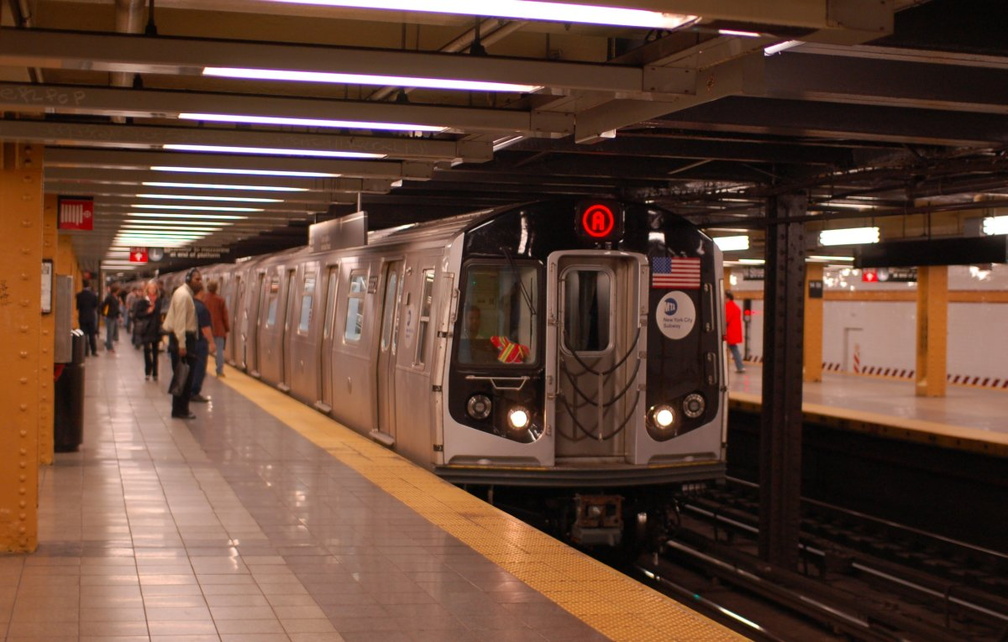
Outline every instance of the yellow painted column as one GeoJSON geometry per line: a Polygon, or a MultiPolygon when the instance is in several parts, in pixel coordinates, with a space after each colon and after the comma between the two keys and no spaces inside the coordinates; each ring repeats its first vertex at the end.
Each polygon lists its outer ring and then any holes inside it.
{"type": "Polygon", "coordinates": [[[39,419],[39,384],[43,211],[42,147],[5,143],[2,148],[2,168],[0,172],[0,236],[3,240],[3,250],[0,254],[0,334],[3,338],[3,347],[0,351],[0,406],[5,414],[0,428],[0,551],[29,552],[37,548],[38,533],[39,419]]]}
{"type": "Polygon", "coordinates": [[[915,392],[916,396],[931,397],[942,397],[946,396],[947,354],[948,271],[947,266],[917,267],[917,286],[916,381],[915,392]]]}
{"type": "MultiPolygon", "coordinates": [[[[41,314],[39,361],[39,447],[38,451],[40,464],[48,465],[54,462],[54,396],[55,384],[52,375],[54,366],[55,316],[55,300],[51,299],[52,311],[48,314],[41,314]]],[[[42,225],[42,259],[52,261],[52,295],[55,295],[56,258],[58,251],[57,212],[57,195],[44,195],[43,200],[42,225]]]]}
{"type": "Polygon", "coordinates": [[[824,266],[820,263],[806,263],[806,282],[804,306],[803,353],[803,382],[822,382],[823,344],[824,300],[823,276],[824,266]]]}

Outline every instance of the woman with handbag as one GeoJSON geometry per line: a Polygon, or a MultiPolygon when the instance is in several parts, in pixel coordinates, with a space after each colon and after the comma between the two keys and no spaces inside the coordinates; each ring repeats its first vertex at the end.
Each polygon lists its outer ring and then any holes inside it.
{"type": "Polygon", "coordinates": [[[158,380],[159,345],[161,340],[161,309],[160,290],[156,282],[152,280],[146,283],[144,296],[137,298],[132,309],[134,321],[133,331],[137,343],[144,348],[145,380],[158,380]]]}

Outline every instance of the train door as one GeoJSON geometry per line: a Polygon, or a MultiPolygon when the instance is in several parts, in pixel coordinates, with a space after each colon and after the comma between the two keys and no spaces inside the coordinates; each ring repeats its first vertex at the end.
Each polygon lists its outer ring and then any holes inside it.
{"type": "Polygon", "coordinates": [[[229,317],[228,324],[231,331],[225,343],[225,360],[232,365],[244,365],[238,362],[237,345],[237,329],[242,312],[244,288],[244,283],[240,275],[235,275],[227,284],[227,294],[225,298],[229,317]]]}
{"type": "Polygon", "coordinates": [[[642,358],[646,345],[646,313],[642,311],[640,292],[641,260],[632,256],[600,256],[595,253],[557,253],[550,260],[551,276],[547,290],[549,328],[548,345],[556,347],[549,353],[555,355],[545,364],[550,389],[547,418],[554,427],[555,458],[558,463],[588,459],[630,462],[634,459],[636,423],[643,414],[643,387],[646,371],[642,358]]]}
{"type": "Polygon", "coordinates": [[[265,296],[264,292],[266,281],[266,273],[261,271],[256,274],[255,289],[247,293],[248,304],[244,306],[245,314],[242,325],[244,356],[244,361],[247,373],[255,377],[259,377],[259,361],[257,353],[257,343],[259,324],[259,312],[262,301],[265,296]]]}
{"type": "Polygon", "coordinates": [[[332,265],[327,267],[325,280],[326,290],[324,305],[321,348],[318,355],[319,387],[316,406],[318,409],[328,413],[332,407],[332,391],[335,368],[334,361],[335,357],[336,315],[340,265],[332,265]]]}
{"type": "Polygon", "coordinates": [[[294,372],[293,363],[293,353],[292,338],[293,334],[292,321],[295,317],[291,306],[297,298],[294,294],[294,290],[296,283],[296,269],[288,269],[282,294],[283,298],[282,306],[283,320],[280,326],[281,334],[278,344],[280,352],[278,362],[278,388],[285,391],[289,391],[291,386],[291,378],[294,372]]]}
{"type": "Polygon", "coordinates": [[[382,441],[394,442],[396,431],[395,398],[395,365],[397,352],[399,307],[401,296],[401,277],[403,260],[389,261],[385,266],[381,327],[378,347],[376,396],[378,409],[378,423],[377,430],[387,436],[382,441]]]}

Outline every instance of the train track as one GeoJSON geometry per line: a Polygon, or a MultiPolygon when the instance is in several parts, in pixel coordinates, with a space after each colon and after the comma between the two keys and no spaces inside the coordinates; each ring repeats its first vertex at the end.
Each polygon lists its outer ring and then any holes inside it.
{"type": "Polygon", "coordinates": [[[803,501],[799,569],[785,570],[771,567],[757,558],[758,524],[756,489],[752,484],[730,479],[728,484],[703,495],[691,497],[680,506],[678,525],[657,553],[643,556],[634,564],[639,574],[661,589],[754,638],[772,640],[839,639],[876,640],[1008,640],[1008,555],[819,502],[803,501]]]}

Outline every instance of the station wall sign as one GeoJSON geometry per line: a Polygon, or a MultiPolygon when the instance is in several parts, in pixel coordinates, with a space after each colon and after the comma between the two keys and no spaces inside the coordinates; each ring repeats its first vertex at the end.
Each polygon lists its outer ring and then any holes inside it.
{"type": "Polygon", "coordinates": [[[206,246],[202,247],[165,248],[164,252],[164,257],[171,259],[217,259],[225,257],[230,254],[230,248],[224,247],[206,246]]]}
{"type": "Polygon", "coordinates": [[[65,230],[92,231],[94,218],[94,197],[76,196],[58,196],[58,230],[65,230]]]}

